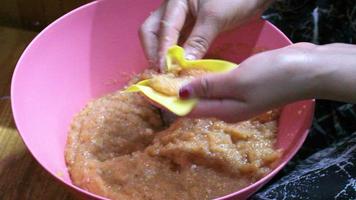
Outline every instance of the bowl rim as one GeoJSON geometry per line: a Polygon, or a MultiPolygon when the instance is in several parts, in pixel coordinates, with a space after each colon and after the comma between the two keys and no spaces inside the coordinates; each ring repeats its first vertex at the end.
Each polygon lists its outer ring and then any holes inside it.
{"type": "MultiPolygon", "coordinates": [[[[17,76],[20,66],[23,62],[24,58],[28,55],[31,48],[37,41],[40,38],[50,29],[55,26],[63,20],[69,16],[73,15],[79,11],[83,10],[96,4],[100,2],[96,0],[78,7],[63,15],[51,23],[35,36],[33,40],[29,43],[21,55],[16,65],[12,76],[10,89],[11,103],[12,110],[15,123],[20,136],[26,147],[32,156],[42,168],[54,177],[58,181],[63,184],[69,189],[71,189],[71,192],[75,191],[83,193],[86,195],[102,200],[109,200],[108,198],[92,193],[77,186],[72,183],[69,183],[65,181],[54,172],[53,172],[41,163],[40,160],[29,147],[22,133],[24,132],[21,125],[17,120],[19,115],[20,115],[15,104],[16,94],[17,92],[15,91],[17,76]]],[[[255,182],[241,189],[229,194],[216,198],[214,200],[221,200],[231,198],[237,195],[248,191],[255,188],[260,189],[271,178],[281,170],[290,160],[297,152],[301,147],[305,140],[310,129],[311,128],[307,128],[302,135],[302,136],[296,145],[297,148],[293,149],[289,157],[285,161],[281,163],[269,173],[262,178],[255,182]]],[[[265,24],[273,29],[291,45],[292,43],[289,39],[284,33],[271,23],[267,20],[261,19],[265,24]]],[[[309,105],[314,109],[315,101],[316,100],[312,99],[308,101],[309,105]]],[[[310,122],[307,127],[310,127],[311,121],[310,122]]],[[[313,115],[311,113],[311,118],[313,115]]]]}

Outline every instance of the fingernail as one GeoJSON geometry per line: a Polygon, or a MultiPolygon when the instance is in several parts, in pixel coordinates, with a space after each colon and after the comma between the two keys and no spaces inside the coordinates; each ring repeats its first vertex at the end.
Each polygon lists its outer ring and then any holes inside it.
{"type": "Polygon", "coordinates": [[[186,86],[182,87],[179,91],[179,97],[183,99],[187,99],[191,97],[192,97],[192,88],[188,86],[186,86]]]}
{"type": "Polygon", "coordinates": [[[185,50],[185,58],[188,60],[195,60],[197,59],[198,51],[195,49],[191,47],[187,47],[185,50]]]}
{"type": "Polygon", "coordinates": [[[192,54],[188,54],[184,57],[188,60],[194,60],[197,58],[192,54]]]}

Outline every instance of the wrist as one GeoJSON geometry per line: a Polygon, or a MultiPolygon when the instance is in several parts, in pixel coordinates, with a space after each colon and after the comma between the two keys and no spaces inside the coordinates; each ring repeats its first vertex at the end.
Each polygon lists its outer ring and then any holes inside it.
{"type": "Polygon", "coordinates": [[[313,44],[309,43],[297,43],[285,48],[283,48],[276,52],[276,56],[278,56],[277,65],[280,69],[284,71],[283,75],[284,74],[288,80],[289,85],[281,86],[286,88],[287,90],[291,90],[291,101],[300,100],[305,99],[316,98],[322,80],[321,75],[320,69],[313,67],[313,62],[315,62],[313,54],[314,50],[317,46],[313,44]]]}
{"type": "Polygon", "coordinates": [[[316,47],[311,57],[311,65],[308,67],[312,69],[314,75],[315,89],[315,98],[351,102],[356,102],[356,61],[354,58],[356,51],[356,46],[347,44],[336,44],[321,45],[316,47]]]}
{"type": "Polygon", "coordinates": [[[301,95],[303,99],[311,98],[326,99],[343,101],[356,102],[356,84],[355,80],[356,70],[356,61],[353,56],[356,51],[356,46],[352,45],[338,44],[320,45],[316,45],[305,43],[295,44],[295,50],[302,52],[300,58],[301,59],[294,59],[294,63],[292,62],[297,77],[299,77],[300,87],[302,90],[301,95]]]}
{"type": "Polygon", "coordinates": [[[311,83],[312,87],[309,97],[317,99],[322,99],[327,98],[327,94],[331,92],[329,90],[330,75],[334,73],[332,72],[335,70],[333,65],[331,64],[323,64],[323,59],[326,59],[325,58],[319,55],[319,46],[317,46],[309,56],[310,58],[310,62],[306,63],[305,63],[304,67],[309,75],[309,82],[311,83]]]}

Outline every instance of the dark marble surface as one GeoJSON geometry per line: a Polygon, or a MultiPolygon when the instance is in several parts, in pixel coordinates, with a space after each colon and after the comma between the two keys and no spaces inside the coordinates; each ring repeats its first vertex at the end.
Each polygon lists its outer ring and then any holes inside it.
{"type": "MultiPolygon", "coordinates": [[[[302,148],[289,164],[267,185],[263,188],[255,195],[250,199],[356,199],[356,106],[352,104],[322,100],[317,100],[315,112],[315,116],[311,130],[302,148]]],[[[263,17],[273,23],[279,28],[294,42],[312,42],[316,44],[325,44],[337,42],[354,44],[356,40],[356,0],[278,0],[264,13],[263,17]]]]}
{"type": "Polygon", "coordinates": [[[355,181],[356,173],[355,167],[356,159],[355,153],[356,147],[356,132],[335,143],[329,147],[322,150],[314,154],[296,166],[295,170],[291,171],[291,173],[281,178],[276,183],[269,186],[264,190],[255,195],[254,199],[261,199],[265,200],[270,199],[351,199],[356,197],[356,192],[355,188],[356,180],[355,181]]]}

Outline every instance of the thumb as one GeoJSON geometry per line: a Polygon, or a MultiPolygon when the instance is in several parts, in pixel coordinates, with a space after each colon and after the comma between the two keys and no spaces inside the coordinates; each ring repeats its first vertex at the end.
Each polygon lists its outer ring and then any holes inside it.
{"type": "Polygon", "coordinates": [[[180,98],[184,99],[197,97],[196,98],[210,99],[235,98],[237,83],[231,71],[227,73],[219,74],[213,74],[200,77],[195,79],[180,89],[179,94],[180,98]]]}
{"type": "Polygon", "coordinates": [[[191,60],[198,59],[202,58],[205,54],[208,51],[209,47],[213,41],[220,32],[220,28],[221,24],[216,16],[203,11],[199,13],[198,14],[197,19],[192,31],[190,35],[187,39],[184,45],[184,47],[186,54],[186,58],[191,60]]]}

